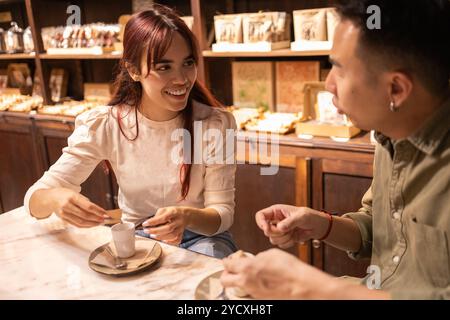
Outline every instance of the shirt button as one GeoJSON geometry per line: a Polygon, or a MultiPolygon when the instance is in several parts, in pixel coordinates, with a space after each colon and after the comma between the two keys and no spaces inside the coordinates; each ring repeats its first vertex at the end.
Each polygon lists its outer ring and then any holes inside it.
{"type": "Polygon", "coordinates": [[[397,210],[395,213],[394,211],[393,218],[396,220],[400,220],[401,215],[400,214],[397,210]]]}
{"type": "Polygon", "coordinates": [[[393,258],[393,262],[396,264],[400,261],[400,257],[398,256],[394,256],[393,258]]]}

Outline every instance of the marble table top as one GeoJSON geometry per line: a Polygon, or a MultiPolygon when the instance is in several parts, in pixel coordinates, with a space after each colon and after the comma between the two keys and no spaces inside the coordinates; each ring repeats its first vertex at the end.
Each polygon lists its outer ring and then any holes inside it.
{"type": "Polygon", "coordinates": [[[54,215],[48,219],[37,220],[26,214],[22,207],[0,215],[0,299],[151,299],[194,299],[195,290],[200,281],[213,273],[222,269],[222,264],[220,260],[162,243],[163,254],[157,266],[136,275],[118,278],[101,274],[94,271],[88,266],[88,257],[94,249],[111,240],[110,228],[102,226],[85,229],[77,228],[67,224],[54,215]]]}

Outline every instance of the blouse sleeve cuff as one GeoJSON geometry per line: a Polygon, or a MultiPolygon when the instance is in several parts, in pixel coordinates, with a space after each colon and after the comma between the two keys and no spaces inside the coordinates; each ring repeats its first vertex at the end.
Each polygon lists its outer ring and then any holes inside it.
{"type": "Polygon", "coordinates": [[[232,209],[225,205],[210,205],[212,206],[208,206],[208,208],[211,208],[216,210],[219,214],[221,221],[219,228],[215,233],[210,236],[213,236],[222,233],[226,231],[232,226],[233,222],[233,213],[232,209]]]}
{"type": "Polygon", "coordinates": [[[29,208],[29,204],[31,197],[35,191],[42,189],[47,189],[50,187],[39,181],[37,182],[29,188],[24,197],[24,208],[27,214],[33,217],[34,217],[31,213],[30,209],[29,208]]]}

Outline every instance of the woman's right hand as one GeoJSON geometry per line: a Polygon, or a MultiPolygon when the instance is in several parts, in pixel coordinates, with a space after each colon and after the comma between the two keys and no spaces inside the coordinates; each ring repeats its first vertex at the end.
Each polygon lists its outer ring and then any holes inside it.
{"type": "Polygon", "coordinates": [[[257,212],[255,217],[257,225],[262,229],[273,245],[277,245],[281,248],[288,248],[298,242],[303,242],[312,239],[318,239],[326,232],[329,222],[326,214],[306,207],[298,207],[287,205],[277,204],[261,210],[257,212]]]}
{"type": "MultiPolygon", "coordinates": [[[[77,227],[86,228],[100,225],[107,216],[106,210],[93,203],[86,197],[72,190],[65,188],[53,188],[45,190],[50,193],[46,195],[53,201],[53,211],[63,220],[77,227]]],[[[41,191],[40,189],[35,192],[41,191]]]]}

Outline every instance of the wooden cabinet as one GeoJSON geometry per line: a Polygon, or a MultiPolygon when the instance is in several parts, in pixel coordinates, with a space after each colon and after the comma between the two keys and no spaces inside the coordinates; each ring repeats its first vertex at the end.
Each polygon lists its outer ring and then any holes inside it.
{"type": "MultiPolygon", "coordinates": [[[[312,201],[314,209],[324,210],[333,214],[341,215],[345,213],[357,211],[361,206],[361,199],[370,186],[372,178],[372,163],[368,163],[361,161],[344,161],[337,159],[314,159],[312,162],[312,201]]],[[[311,260],[313,265],[329,273],[337,276],[348,275],[361,277],[365,275],[370,260],[355,261],[349,258],[346,252],[339,250],[319,241],[312,241],[311,260]]]]}
{"type": "Polygon", "coordinates": [[[34,128],[32,119],[26,118],[8,117],[0,114],[0,191],[2,202],[2,208],[5,212],[21,206],[23,203],[24,196],[27,190],[39,177],[42,173],[39,148],[34,138],[34,128]]]}
{"type": "MultiPolygon", "coordinates": [[[[62,154],[62,150],[67,144],[67,137],[73,132],[73,119],[63,119],[55,117],[38,116],[34,117],[24,114],[15,114],[2,112],[0,116],[0,161],[0,186],[1,210],[5,212],[14,209],[23,205],[24,196],[29,187],[40,178],[43,174],[62,154]]],[[[114,193],[118,190],[112,188],[113,177],[104,170],[105,166],[102,161],[86,181],[81,185],[82,189],[81,193],[97,204],[106,209],[112,209],[116,207],[116,197],[114,193]]]]}
{"type": "MultiPolygon", "coordinates": [[[[280,139],[279,170],[275,176],[262,176],[260,172],[261,164],[249,164],[249,159],[262,159],[250,154],[259,148],[255,146],[255,141],[244,134],[239,138],[246,141],[245,154],[238,154],[238,159],[246,160],[247,164],[238,165],[236,177],[236,207],[234,224],[232,228],[233,234],[240,249],[255,253],[273,247],[255,224],[254,214],[261,209],[277,203],[311,207],[317,210],[325,210],[339,215],[349,212],[357,211],[361,206],[361,198],[370,186],[372,175],[372,164],[374,147],[370,144],[368,134],[364,135],[346,144],[335,143],[328,139],[316,139],[307,142],[287,136],[280,139]]],[[[356,262],[348,257],[346,253],[318,241],[310,241],[288,251],[298,255],[300,259],[329,273],[338,276],[346,275],[360,277],[365,276],[369,260],[356,262]]]]}
{"type": "MultiPolygon", "coordinates": [[[[238,247],[241,249],[255,254],[261,251],[274,247],[269,241],[262,231],[258,228],[255,222],[255,213],[261,209],[265,208],[273,204],[280,203],[295,205],[295,169],[284,167],[280,168],[277,175],[261,175],[260,171],[263,166],[255,164],[241,164],[237,166],[236,179],[236,189],[235,200],[236,204],[234,222],[231,231],[238,247]]],[[[295,253],[295,248],[288,251],[295,253]]]]}

